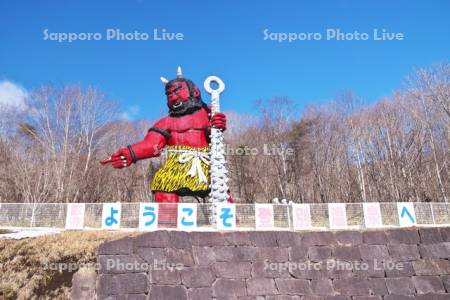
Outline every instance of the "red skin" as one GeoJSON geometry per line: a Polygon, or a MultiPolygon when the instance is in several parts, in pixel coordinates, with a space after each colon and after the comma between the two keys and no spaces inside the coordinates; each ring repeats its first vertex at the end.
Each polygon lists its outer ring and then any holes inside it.
{"type": "MultiPolygon", "coordinates": [[[[207,131],[209,132],[211,125],[224,130],[226,127],[226,118],[224,114],[220,113],[216,113],[210,121],[208,113],[203,107],[192,114],[176,117],[172,117],[168,116],[161,119],[154,124],[153,128],[158,128],[170,132],[171,136],[168,140],[160,133],[153,131],[149,131],[143,140],[132,145],[137,160],[160,156],[162,150],[166,145],[171,146],[188,146],[198,148],[208,147],[209,143],[207,139],[207,131]]],[[[131,154],[128,148],[122,148],[111,155],[111,161],[114,168],[121,168],[130,166],[132,163],[131,154]]]]}

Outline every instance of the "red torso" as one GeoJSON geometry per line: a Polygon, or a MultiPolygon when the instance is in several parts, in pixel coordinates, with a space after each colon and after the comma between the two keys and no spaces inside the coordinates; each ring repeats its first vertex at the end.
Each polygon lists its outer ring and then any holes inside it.
{"type": "Polygon", "coordinates": [[[201,148],[202,147],[207,147],[209,143],[208,140],[207,133],[210,127],[210,118],[207,111],[203,108],[202,108],[192,114],[176,117],[171,117],[169,116],[162,119],[154,127],[159,127],[170,132],[171,135],[167,142],[167,146],[176,145],[181,145],[201,148]]]}

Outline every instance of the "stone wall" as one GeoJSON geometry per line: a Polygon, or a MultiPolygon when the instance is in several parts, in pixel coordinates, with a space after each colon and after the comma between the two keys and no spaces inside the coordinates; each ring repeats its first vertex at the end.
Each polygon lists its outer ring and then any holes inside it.
{"type": "Polygon", "coordinates": [[[97,280],[98,299],[149,299],[153,300],[204,299],[256,299],[260,300],[311,299],[345,299],[366,300],[421,299],[425,300],[450,299],[450,227],[441,228],[401,229],[370,231],[276,232],[197,232],[161,231],[151,232],[106,243],[98,248],[98,260],[101,266],[97,280]]]}

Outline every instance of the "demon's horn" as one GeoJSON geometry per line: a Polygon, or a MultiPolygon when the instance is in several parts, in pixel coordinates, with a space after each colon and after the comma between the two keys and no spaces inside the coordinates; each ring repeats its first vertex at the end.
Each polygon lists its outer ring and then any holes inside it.
{"type": "Polygon", "coordinates": [[[165,84],[166,84],[170,81],[169,80],[163,77],[160,77],[160,80],[165,84]]]}
{"type": "Polygon", "coordinates": [[[181,66],[178,66],[177,71],[177,78],[182,78],[182,71],[181,66]]]}

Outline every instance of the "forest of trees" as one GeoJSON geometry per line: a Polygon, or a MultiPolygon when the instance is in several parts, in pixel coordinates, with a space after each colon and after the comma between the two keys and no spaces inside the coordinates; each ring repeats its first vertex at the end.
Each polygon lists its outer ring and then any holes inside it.
{"type": "MultiPolygon", "coordinates": [[[[289,98],[279,97],[256,103],[258,112],[250,116],[228,112],[228,128],[226,136],[231,191],[236,202],[269,202],[276,197],[299,202],[428,201],[448,202],[450,194],[450,64],[440,64],[429,68],[419,70],[406,79],[404,87],[391,95],[369,105],[351,92],[342,92],[327,104],[312,104],[300,110],[289,98]]],[[[26,111],[19,112],[7,107],[0,108],[0,202],[100,202],[113,201],[132,202],[152,199],[149,184],[154,173],[163,162],[164,157],[139,162],[128,169],[118,170],[101,166],[98,161],[108,156],[113,150],[143,138],[151,123],[147,121],[132,122],[119,119],[119,108],[96,89],[83,89],[77,86],[57,87],[45,86],[32,92],[29,97],[26,111]]]]}

